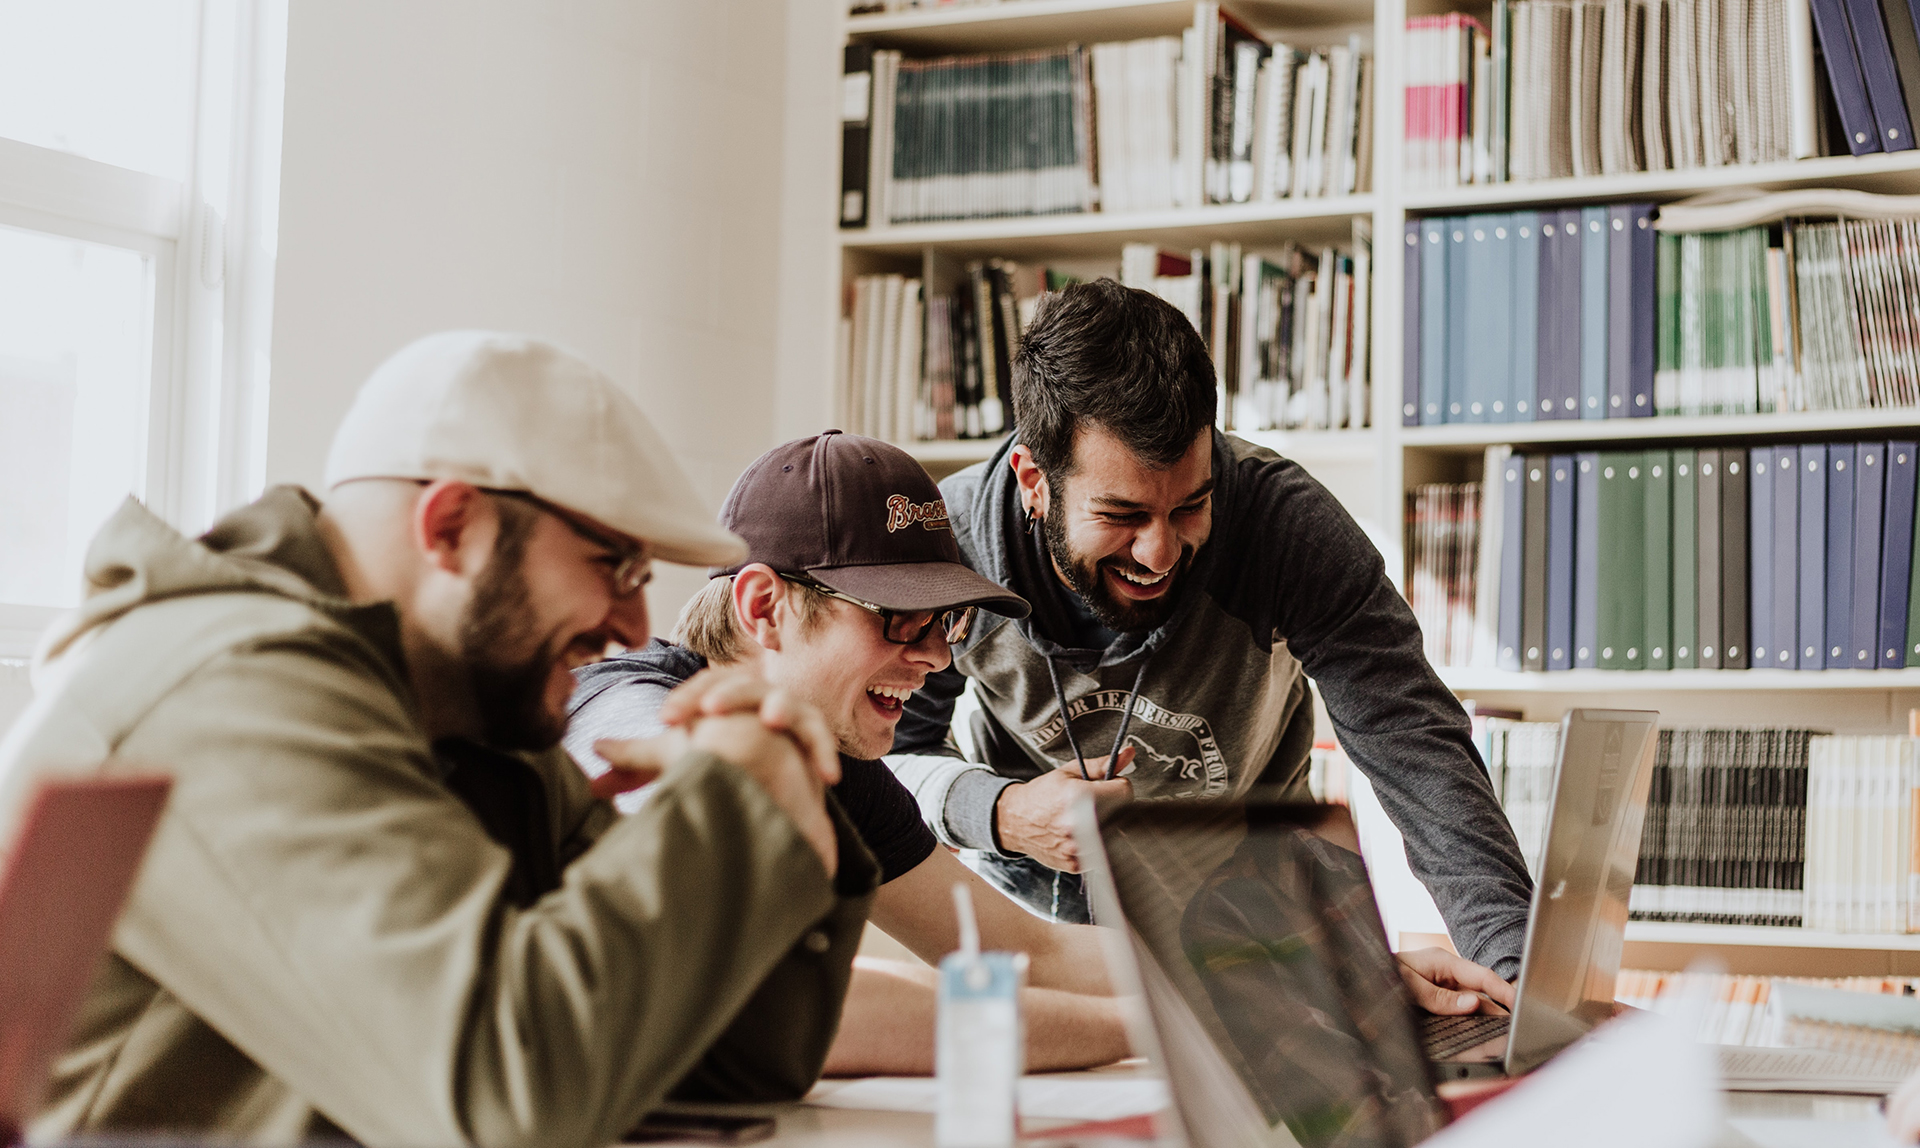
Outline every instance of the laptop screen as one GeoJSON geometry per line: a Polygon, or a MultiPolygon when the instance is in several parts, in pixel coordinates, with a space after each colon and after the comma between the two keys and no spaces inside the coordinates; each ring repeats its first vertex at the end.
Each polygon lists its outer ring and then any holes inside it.
{"type": "Polygon", "coordinates": [[[1102,815],[1099,830],[1104,857],[1086,856],[1097,917],[1130,924],[1138,976],[1182,1123],[1195,1145],[1301,1144],[1363,1147],[1411,1145],[1431,1134],[1441,1123],[1413,1018],[1413,1005],[1387,946],[1350,819],[1343,807],[1256,803],[1137,803],[1102,815]]]}

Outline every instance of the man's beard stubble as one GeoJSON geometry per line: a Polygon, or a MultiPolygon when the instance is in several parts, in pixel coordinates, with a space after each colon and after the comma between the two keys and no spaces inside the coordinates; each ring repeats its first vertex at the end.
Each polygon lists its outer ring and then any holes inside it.
{"type": "Polygon", "coordinates": [[[1117,632],[1147,632],[1157,628],[1170,618],[1176,606],[1179,581],[1191,563],[1193,550],[1185,547],[1173,570],[1169,572],[1167,590],[1159,597],[1142,603],[1118,598],[1106,586],[1100,567],[1108,564],[1117,568],[1138,568],[1136,563],[1111,560],[1090,560],[1074,552],[1068,542],[1062,515],[1047,514],[1040,519],[1043,547],[1068,584],[1102,625],[1117,632]]]}
{"type": "Polygon", "coordinates": [[[494,552],[478,577],[460,629],[461,654],[485,742],[492,747],[507,750],[540,751],[556,746],[564,734],[567,720],[546,710],[545,695],[552,668],[562,654],[554,638],[538,642],[531,629],[532,611],[522,564],[529,523],[510,525],[504,521],[494,552]],[[503,652],[525,648],[533,644],[536,652],[517,662],[506,661],[503,652]]]}

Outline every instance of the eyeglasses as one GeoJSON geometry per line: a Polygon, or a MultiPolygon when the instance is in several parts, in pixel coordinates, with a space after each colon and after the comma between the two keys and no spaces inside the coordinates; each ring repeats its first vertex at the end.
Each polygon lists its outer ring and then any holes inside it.
{"type": "Polygon", "coordinates": [[[557,519],[579,537],[608,552],[608,557],[615,559],[609,579],[612,596],[617,599],[630,599],[652,580],[651,559],[644,545],[636,546],[603,530],[574,512],[524,491],[483,488],[492,495],[527,503],[557,519]]]}
{"type": "Polygon", "coordinates": [[[910,646],[922,643],[938,624],[948,644],[960,642],[967,637],[979,608],[971,606],[942,610],[898,611],[876,605],[835,590],[809,578],[782,574],[786,580],[808,587],[821,594],[856,606],[881,617],[883,636],[888,643],[910,646]]]}

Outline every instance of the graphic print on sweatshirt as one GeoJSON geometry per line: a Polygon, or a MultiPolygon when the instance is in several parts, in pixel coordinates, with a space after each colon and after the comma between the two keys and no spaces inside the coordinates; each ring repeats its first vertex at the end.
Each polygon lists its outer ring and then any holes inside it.
{"type": "MultiPolygon", "coordinates": [[[[1227,763],[1208,721],[1196,714],[1169,711],[1143,695],[1136,699],[1126,741],[1137,754],[1130,774],[1137,786],[1148,785],[1158,797],[1216,797],[1228,794],[1231,782],[1227,763]]],[[[1067,710],[1082,752],[1090,758],[1102,757],[1110,747],[1130,692],[1126,690],[1103,689],[1069,700],[1067,710]]],[[[1023,736],[1032,748],[1067,769],[1076,766],[1062,717],[1057,716],[1023,736]]]]}

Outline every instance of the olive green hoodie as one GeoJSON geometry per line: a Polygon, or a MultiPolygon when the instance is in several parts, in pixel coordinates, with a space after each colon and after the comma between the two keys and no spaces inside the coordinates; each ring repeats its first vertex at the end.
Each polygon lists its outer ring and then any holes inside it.
{"type": "Polygon", "coordinates": [[[813,1082],[833,1034],[877,870],[839,812],[840,874],[832,881],[790,820],[745,773],[708,754],[688,753],[637,816],[617,818],[561,751],[519,756],[545,794],[547,857],[515,856],[452,791],[412,701],[392,605],[353,605],[315,527],[316,503],[303,491],[283,486],[190,541],[131,501],[102,528],[87,557],[88,599],[48,634],[35,668],[36,699],[0,744],[0,817],[11,819],[33,775],[162,769],[176,777],[171,803],[32,1129],[35,1138],[126,1129],[203,1132],[272,1143],[342,1133],[368,1144],[600,1145],[612,1142],[668,1094],[760,1100],[796,1096],[813,1082]],[[515,895],[517,872],[553,875],[535,895],[515,895]]]}

